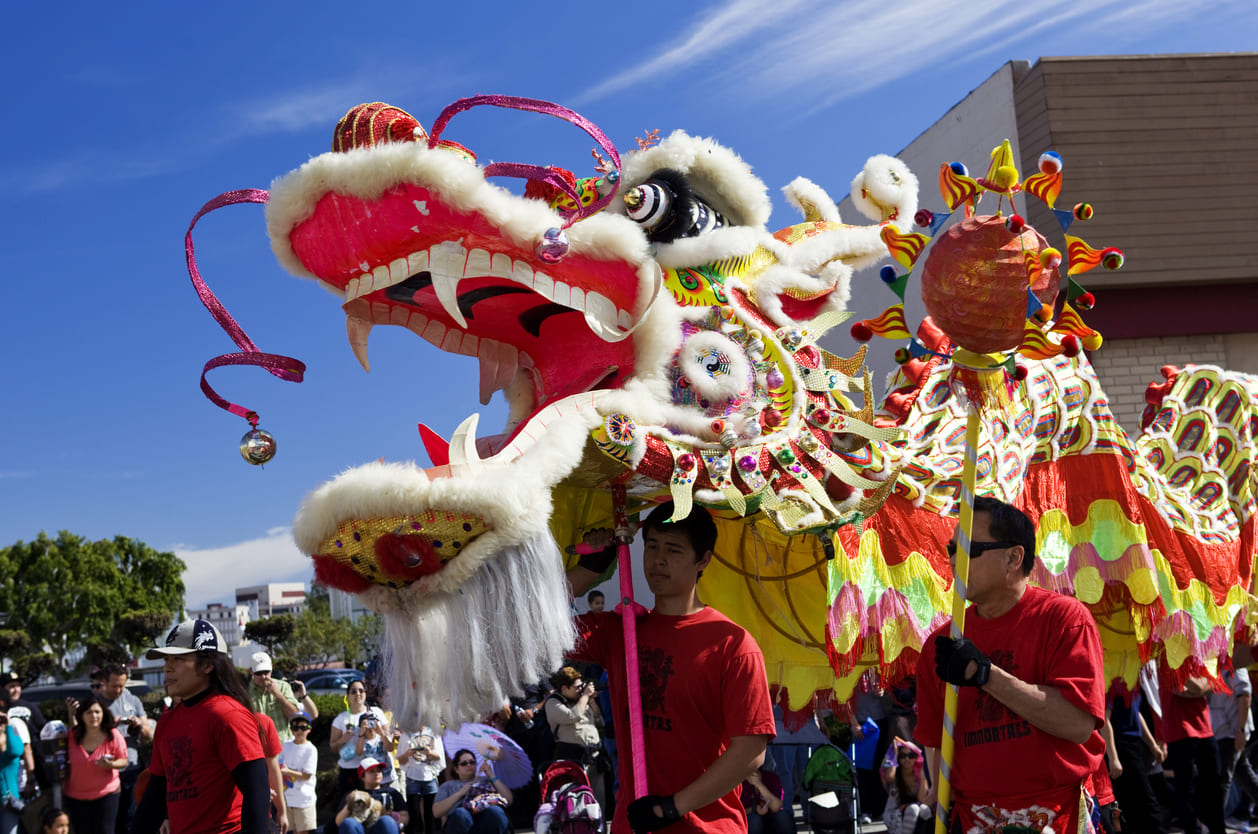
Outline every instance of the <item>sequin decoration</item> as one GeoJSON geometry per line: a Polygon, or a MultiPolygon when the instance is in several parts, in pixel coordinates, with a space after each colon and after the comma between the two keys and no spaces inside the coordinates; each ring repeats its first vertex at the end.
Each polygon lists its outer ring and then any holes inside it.
{"type": "Polygon", "coordinates": [[[464,547],[489,529],[484,520],[475,514],[428,510],[420,513],[386,517],[348,520],[339,524],[334,532],[320,544],[318,555],[332,559],[372,583],[392,587],[399,587],[420,576],[432,573],[457,557],[464,547]],[[401,570],[386,571],[377,555],[379,542],[390,539],[404,544],[411,539],[413,553],[432,552],[432,562],[421,560],[401,563],[401,570]]]}

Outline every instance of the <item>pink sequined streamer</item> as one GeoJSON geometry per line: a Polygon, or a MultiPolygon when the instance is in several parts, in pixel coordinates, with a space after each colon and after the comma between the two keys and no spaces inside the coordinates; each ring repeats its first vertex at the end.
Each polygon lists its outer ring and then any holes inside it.
{"type": "MultiPolygon", "coordinates": [[[[562,119],[580,128],[593,138],[607,155],[618,173],[621,168],[620,157],[616,148],[599,128],[578,113],[555,103],[530,98],[499,95],[480,95],[459,100],[447,106],[436,119],[429,136],[429,148],[435,148],[445,127],[454,115],[477,106],[487,105],[540,113],[562,119]]],[[[543,167],[525,163],[493,163],[485,167],[486,176],[510,176],[543,181],[557,188],[571,198],[579,208],[565,220],[565,227],[599,211],[611,201],[615,192],[610,193],[588,206],[581,206],[580,198],[572,187],[551,171],[543,167]]]]}
{"type": "Polygon", "coordinates": [[[192,232],[201,217],[212,211],[225,206],[242,203],[266,203],[269,197],[268,191],[256,189],[242,189],[223,193],[206,203],[193,218],[185,236],[185,249],[189,275],[199,298],[215,319],[243,352],[221,355],[205,363],[200,381],[201,390],[214,404],[249,421],[255,428],[258,422],[258,414],[219,396],[206,380],[206,374],[212,369],[228,365],[250,365],[264,368],[279,379],[301,383],[305,369],[304,363],[290,357],[260,351],[209,288],[202,278],[195,261],[192,232]]]}

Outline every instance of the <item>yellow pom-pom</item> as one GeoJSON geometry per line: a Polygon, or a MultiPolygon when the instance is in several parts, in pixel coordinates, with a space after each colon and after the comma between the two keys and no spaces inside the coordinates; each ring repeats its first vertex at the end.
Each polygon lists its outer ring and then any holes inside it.
{"type": "Polygon", "coordinates": [[[1017,168],[1011,165],[1000,166],[996,169],[994,179],[997,186],[1001,188],[1008,188],[1018,181],[1018,173],[1017,168]]]}
{"type": "Polygon", "coordinates": [[[1042,250],[1040,254],[1040,258],[1041,266],[1045,269],[1054,269],[1060,266],[1062,259],[1061,252],[1055,248],[1049,247],[1042,250]]]}

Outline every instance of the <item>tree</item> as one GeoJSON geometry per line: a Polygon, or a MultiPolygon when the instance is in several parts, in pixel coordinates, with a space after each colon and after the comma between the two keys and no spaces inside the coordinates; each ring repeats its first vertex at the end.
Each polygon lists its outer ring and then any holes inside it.
{"type": "Polygon", "coordinates": [[[292,637],[294,630],[294,619],[289,613],[270,617],[261,618],[247,623],[244,630],[244,636],[249,640],[262,644],[270,655],[277,654],[280,648],[292,637]]]}
{"type": "Polygon", "coordinates": [[[111,635],[113,640],[120,645],[128,648],[134,654],[154,645],[158,636],[164,634],[171,624],[171,613],[159,610],[147,610],[127,614],[119,619],[115,625],[111,635]]]}
{"type": "Polygon", "coordinates": [[[0,661],[7,660],[23,656],[29,652],[30,638],[25,632],[16,630],[0,630],[0,661]]]}
{"type": "MultiPolygon", "coordinates": [[[[136,612],[160,614],[170,623],[183,608],[183,562],[172,553],[159,552],[143,543],[123,536],[92,542],[62,530],[54,540],[42,533],[31,543],[20,541],[0,551],[0,609],[9,612],[11,624],[18,625],[30,636],[29,651],[48,651],[61,665],[72,652],[109,640],[117,623],[136,612]]],[[[129,648],[137,648],[131,639],[124,641],[129,648]]]]}
{"type": "Polygon", "coordinates": [[[312,583],[311,592],[307,597],[305,609],[294,617],[294,630],[291,638],[285,645],[285,651],[307,666],[321,666],[333,661],[340,661],[352,666],[375,655],[379,641],[380,627],[378,616],[361,617],[358,623],[346,618],[336,618],[331,615],[329,598],[326,589],[312,583]]]}

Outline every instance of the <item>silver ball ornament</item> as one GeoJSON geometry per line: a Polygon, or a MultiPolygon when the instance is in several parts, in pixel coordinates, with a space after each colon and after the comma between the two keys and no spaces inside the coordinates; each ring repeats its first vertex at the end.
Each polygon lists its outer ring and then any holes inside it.
{"type": "Polygon", "coordinates": [[[276,441],[272,434],[264,430],[254,428],[245,434],[240,441],[240,452],[243,459],[251,465],[262,465],[272,460],[276,452],[276,441]]]}
{"type": "Polygon", "coordinates": [[[536,244],[535,251],[539,259],[545,263],[550,264],[559,263],[569,252],[569,242],[566,234],[561,228],[551,228],[546,230],[541,241],[536,244]]]}

